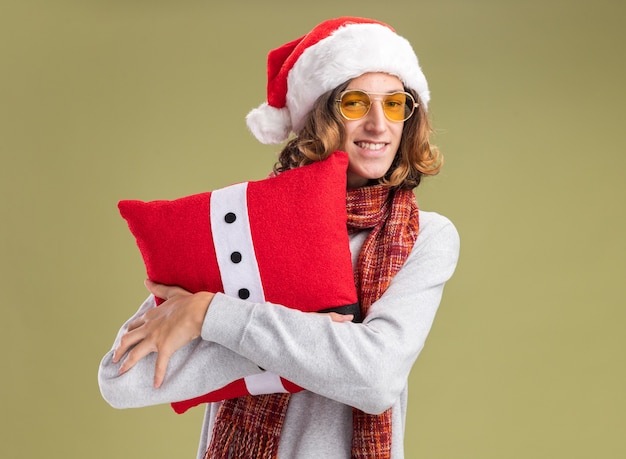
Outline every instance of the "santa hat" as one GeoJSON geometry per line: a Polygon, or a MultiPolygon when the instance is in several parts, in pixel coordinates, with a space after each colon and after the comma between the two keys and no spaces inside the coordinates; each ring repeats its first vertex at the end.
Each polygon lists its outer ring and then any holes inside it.
{"type": "Polygon", "coordinates": [[[306,35],[273,50],[268,55],[267,101],[249,113],[246,119],[248,127],[259,141],[266,144],[277,144],[286,140],[291,132],[298,133],[302,128],[306,118],[318,97],[345,82],[368,72],[384,72],[398,77],[405,86],[417,92],[422,106],[426,109],[430,97],[426,79],[419,65],[417,57],[409,42],[398,34],[387,24],[369,19],[353,17],[342,17],[322,22],[306,35]]]}

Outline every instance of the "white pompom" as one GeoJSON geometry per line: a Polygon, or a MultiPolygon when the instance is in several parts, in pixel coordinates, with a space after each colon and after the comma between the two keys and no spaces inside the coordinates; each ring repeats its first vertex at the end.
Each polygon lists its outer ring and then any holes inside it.
{"type": "Polygon", "coordinates": [[[270,106],[266,101],[257,108],[252,110],[246,117],[247,126],[253,134],[261,143],[268,144],[279,144],[287,139],[292,128],[289,110],[285,108],[280,109],[270,106]]]}

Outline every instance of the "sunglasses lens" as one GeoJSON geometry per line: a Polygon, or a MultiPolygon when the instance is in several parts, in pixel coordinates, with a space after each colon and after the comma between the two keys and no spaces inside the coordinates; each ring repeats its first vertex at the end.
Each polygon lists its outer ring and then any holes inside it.
{"type": "Polygon", "coordinates": [[[340,103],[340,109],[343,115],[348,119],[356,120],[361,118],[366,115],[370,107],[371,102],[369,97],[366,93],[359,91],[348,91],[341,96],[340,103]]]}
{"type": "Polygon", "coordinates": [[[400,92],[392,94],[385,97],[383,103],[384,112],[389,119],[393,121],[404,121],[412,114],[413,108],[412,100],[405,92],[400,92]]]}

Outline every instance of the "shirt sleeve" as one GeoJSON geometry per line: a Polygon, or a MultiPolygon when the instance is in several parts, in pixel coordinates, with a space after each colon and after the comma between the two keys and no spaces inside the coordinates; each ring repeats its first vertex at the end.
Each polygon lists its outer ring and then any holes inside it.
{"type": "Polygon", "coordinates": [[[411,368],[423,347],[441,300],[444,286],[455,270],[459,253],[459,238],[455,226],[447,219],[437,214],[430,214],[426,225],[421,226],[417,241],[403,268],[398,272],[381,298],[372,305],[363,323],[334,323],[325,315],[302,312],[269,303],[252,303],[218,294],[213,300],[205,318],[201,335],[204,340],[217,343],[260,366],[320,395],[357,408],[369,413],[379,413],[392,406],[406,386],[411,368]]]}
{"type": "Polygon", "coordinates": [[[130,322],[155,306],[154,296],[149,296],[138,310],[119,330],[111,351],[107,353],[101,361],[98,373],[98,380],[102,397],[114,408],[133,408],[161,404],[190,399],[218,389],[229,383],[242,377],[261,372],[257,365],[221,345],[198,338],[179,350],[171,357],[163,385],[156,390],[153,385],[156,354],[152,353],[137,362],[134,367],[122,375],[117,373],[123,359],[116,364],[112,362],[113,351],[130,322]]]}

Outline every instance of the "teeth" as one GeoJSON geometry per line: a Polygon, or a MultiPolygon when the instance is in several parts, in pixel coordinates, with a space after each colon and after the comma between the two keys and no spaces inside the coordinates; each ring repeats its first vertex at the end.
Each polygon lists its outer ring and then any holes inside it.
{"type": "Polygon", "coordinates": [[[375,143],[361,142],[357,142],[357,146],[364,149],[373,150],[378,150],[382,149],[385,145],[384,143],[375,143]]]}

